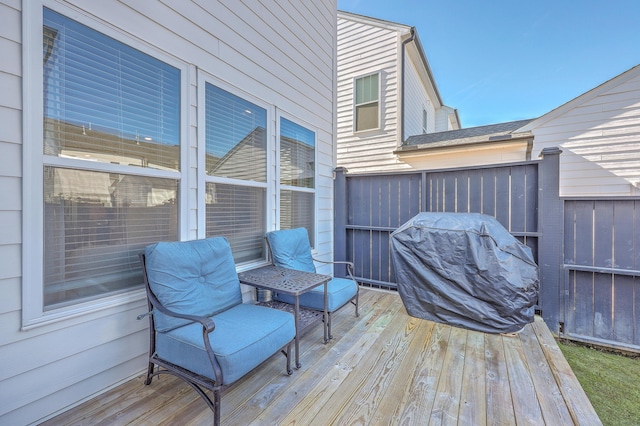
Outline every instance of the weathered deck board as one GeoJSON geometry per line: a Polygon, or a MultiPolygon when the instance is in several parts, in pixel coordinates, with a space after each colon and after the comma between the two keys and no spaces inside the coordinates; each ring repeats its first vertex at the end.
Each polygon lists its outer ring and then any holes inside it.
{"type": "MultiPolygon", "coordinates": [[[[322,343],[322,326],[305,335],[301,344],[302,368],[287,377],[283,357],[278,355],[269,360],[257,371],[243,378],[222,394],[222,424],[303,424],[308,425],[349,424],[385,425],[390,424],[416,425],[431,424],[554,424],[600,424],[598,418],[544,322],[538,319],[515,337],[479,333],[409,317],[396,293],[363,289],[361,293],[361,316],[356,318],[348,306],[333,317],[334,340],[326,345],[322,343]]],[[[45,425],[70,424],[197,425],[210,423],[214,415],[188,386],[169,376],[154,379],[150,386],[144,386],[141,376],[48,421],[45,425]]]]}

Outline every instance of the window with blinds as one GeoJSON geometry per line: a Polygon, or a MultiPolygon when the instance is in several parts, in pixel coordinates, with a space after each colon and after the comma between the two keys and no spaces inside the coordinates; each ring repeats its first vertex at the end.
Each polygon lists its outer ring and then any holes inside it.
{"type": "Polygon", "coordinates": [[[148,244],[161,240],[175,240],[178,235],[178,186],[180,174],[180,70],[51,10],[43,8],[43,162],[44,248],[43,291],[44,311],[140,287],[142,280],[137,254],[148,244]],[[168,177],[151,176],[149,169],[162,170],[168,177]],[[115,164],[119,173],[113,173],[115,164]]]}
{"type": "Polygon", "coordinates": [[[206,236],[225,236],[229,241],[236,264],[265,259],[264,235],[266,231],[267,157],[267,110],[244,99],[209,83],[205,83],[205,119],[206,169],[207,177],[205,201],[206,209],[206,236]]]}
{"type": "Polygon", "coordinates": [[[355,79],[355,131],[361,131],[375,129],[379,128],[379,74],[374,74],[367,76],[355,79]]]}
{"type": "Polygon", "coordinates": [[[308,231],[312,247],[314,246],[315,224],[315,177],[316,141],[315,132],[280,116],[280,229],[289,229],[299,227],[305,227],[308,231]]]}

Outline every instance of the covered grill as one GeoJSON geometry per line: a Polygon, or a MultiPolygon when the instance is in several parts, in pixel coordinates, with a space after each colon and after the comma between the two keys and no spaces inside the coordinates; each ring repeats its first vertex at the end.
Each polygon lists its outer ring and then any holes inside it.
{"type": "Polygon", "coordinates": [[[534,320],[534,307],[537,302],[539,282],[538,270],[530,249],[515,238],[493,217],[475,213],[420,213],[391,234],[391,255],[396,274],[399,292],[407,311],[411,316],[483,332],[496,333],[515,332],[534,320]]]}

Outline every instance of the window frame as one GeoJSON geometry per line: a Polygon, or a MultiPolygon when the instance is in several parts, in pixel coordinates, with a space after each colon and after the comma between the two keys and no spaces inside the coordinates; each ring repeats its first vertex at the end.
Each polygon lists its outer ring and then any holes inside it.
{"type": "Polygon", "coordinates": [[[280,216],[281,218],[281,206],[280,204],[281,190],[287,190],[295,192],[312,193],[314,202],[313,210],[314,216],[314,229],[309,233],[312,240],[312,252],[316,249],[318,238],[317,220],[318,216],[318,182],[319,172],[318,161],[319,157],[318,148],[318,129],[314,126],[292,115],[278,109],[276,116],[276,134],[275,143],[276,161],[277,179],[275,180],[276,188],[275,198],[277,202],[276,221],[276,229],[281,229],[280,216]],[[307,129],[314,132],[314,188],[309,188],[287,185],[280,184],[280,172],[281,168],[280,159],[280,124],[282,118],[307,129]]]}
{"type": "MultiPolygon", "coordinates": [[[[266,189],[266,194],[264,218],[266,230],[274,229],[276,218],[276,206],[278,202],[274,195],[276,178],[280,174],[276,174],[276,156],[278,152],[274,144],[275,133],[274,128],[274,106],[220,79],[201,69],[198,69],[197,83],[198,105],[198,149],[197,163],[199,172],[197,178],[198,182],[197,186],[204,193],[207,183],[216,183],[266,189]],[[206,84],[211,84],[257,106],[266,110],[267,120],[266,132],[267,136],[266,183],[206,175],[206,111],[205,102],[206,84]]],[[[197,208],[198,238],[206,238],[206,201],[204,196],[198,196],[197,201],[197,208]]],[[[237,270],[244,270],[268,263],[266,250],[263,258],[237,264],[237,270]]]]}
{"type": "Polygon", "coordinates": [[[131,36],[107,23],[78,12],[74,9],[51,0],[23,3],[23,160],[23,192],[22,219],[23,224],[22,267],[22,330],[108,309],[127,309],[124,305],[135,301],[144,302],[145,294],[142,287],[105,297],[60,308],[45,311],[43,302],[44,214],[44,166],[62,167],[83,170],[178,180],[178,239],[185,239],[188,229],[188,205],[187,201],[189,184],[188,163],[188,98],[189,78],[188,65],[172,56],[131,36]],[[42,63],[43,11],[45,7],[117,41],[176,68],[180,71],[180,131],[180,171],[157,170],[117,164],[90,162],[77,159],[46,156],[43,152],[43,116],[44,112],[43,93],[44,88],[42,63]]]}
{"type": "Polygon", "coordinates": [[[381,94],[382,82],[382,73],[378,71],[354,77],[353,82],[353,113],[352,117],[353,125],[353,133],[361,133],[382,130],[382,125],[381,121],[382,115],[381,113],[382,109],[382,98],[381,94]],[[378,75],[377,101],[372,101],[360,103],[357,103],[357,81],[361,79],[373,76],[374,75],[378,75]],[[373,127],[365,129],[357,129],[357,110],[359,106],[365,106],[372,103],[377,103],[377,127],[373,127]]]}

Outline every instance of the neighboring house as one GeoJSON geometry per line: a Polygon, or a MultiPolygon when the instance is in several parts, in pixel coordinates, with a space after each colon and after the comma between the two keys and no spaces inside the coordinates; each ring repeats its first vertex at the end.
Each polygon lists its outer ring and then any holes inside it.
{"type": "Polygon", "coordinates": [[[459,129],[460,125],[456,110],[444,105],[435,82],[420,40],[414,27],[345,12],[338,10],[337,79],[337,135],[338,165],[346,167],[350,172],[362,172],[406,169],[411,167],[403,162],[395,152],[405,139],[412,135],[459,129]]]}
{"type": "Polygon", "coordinates": [[[535,159],[545,147],[559,147],[562,151],[560,158],[560,196],[619,196],[640,195],[640,64],[534,120],[516,131],[520,133],[531,133],[534,137],[532,155],[535,159]]]}
{"type": "Polygon", "coordinates": [[[458,167],[468,167],[480,165],[513,162],[531,159],[533,137],[531,133],[513,133],[518,129],[532,121],[530,120],[515,121],[441,132],[411,136],[395,151],[401,161],[415,169],[434,169],[458,167]]]}
{"type": "Polygon", "coordinates": [[[560,158],[560,196],[621,196],[640,195],[640,64],[538,118],[430,134],[411,136],[395,152],[403,162],[416,169],[434,169],[506,163],[536,159],[545,147],[559,147],[562,151],[560,158]]]}
{"type": "MultiPolygon", "coordinates": [[[[139,374],[146,366],[148,343],[147,321],[136,320],[147,308],[137,254],[148,244],[160,240],[188,240],[223,234],[229,239],[239,270],[267,263],[264,236],[268,230],[304,225],[309,229],[316,257],[327,260],[333,258],[333,171],[335,167],[335,90],[336,0],[243,3],[234,0],[171,2],[154,1],[0,0],[0,88],[0,200],[0,424],[34,424],[139,374]]],[[[253,298],[253,288],[245,287],[244,298],[253,298]]]]}

